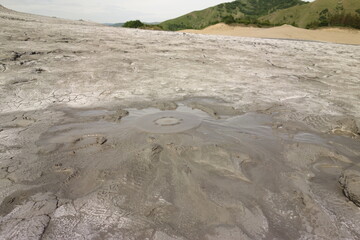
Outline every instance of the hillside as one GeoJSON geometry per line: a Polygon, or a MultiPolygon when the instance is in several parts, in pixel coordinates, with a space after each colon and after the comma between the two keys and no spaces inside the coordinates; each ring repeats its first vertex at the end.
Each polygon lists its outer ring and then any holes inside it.
{"type": "Polygon", "coordinates": [[[290,8],[277,11],[265,16],[261,17],[259,21],[268,21],[273,24],[290,24],[304,28],[310,28],[324,26],[349,26],[357,28],[360,28],[360,0],[317,0],[308,4],[295,6],[290,8]]]}
{"type": "Polygon", "coordinates": [[[200,29],[220,22],[233,21],[237,20],[250,22],[262,16],[267,15],[277,10],[305,4],[305,2],[298,0],[236,0],[236,1],[225,3],[199,11],[195,11],[177,18],[166,21],[160,24],[164,30],[195,29],[200,29]]]}

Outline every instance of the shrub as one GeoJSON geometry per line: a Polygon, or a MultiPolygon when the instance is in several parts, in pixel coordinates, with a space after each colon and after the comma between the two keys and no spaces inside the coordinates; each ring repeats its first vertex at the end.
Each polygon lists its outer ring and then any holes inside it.
{"type": "Polygon", "coordinates": [[[340,13],[342,14],[336,14],[330,17],[329,20],[329,24],[332,26],[340,26],[351,27],[360,29],[360,16],[356,15],[349,14],[340,13]]]}
{"type": "Polygon", "coordinates": [[[182,23],[172,23],[174,24],[169,24],[167,27],[168,30],[172,31],[176,31],[184,29],[193,29],[193,27],[182,23]]]}
{"type": "Polygon", "coordinates": [[[320,12],[320,15],[325,15],[329,13],[329,10],[327,8],[323,10],[320,12]]]}
{"type": "Polygon", "coordinates": [[[229,15],[221,18],[223,19],[221,21],[225,23],[226,24],[231,24],[236,22],[233,16],[231,15],[229,15]]]}
{"type": "Polygon", "coordinates": [[[319,18],[319,26],[328,26],[329,25],[328,18],[323,15],[322,14],[319,18]]]}
{"type": "Polygon", "coordinates": [[[136,21],[129,21],[125,23],[124,23],[123,27],[130,28],[139,28],[144,26],[145,24],[138,20],[134,20],[136,21]]]}
{"type": "Polygon", "coordinates": [[[295,23],[297,22],[294,22],[290,24],[293,25],[291,26],[297,27],[299,26],[295,23]]]}
{"type": "Polygon", "coordinates": [[[329,15],[328,17],[321,16],[318,21],[313,22],[307,25],[306,28],[316,28],[324,26],[331,26],[350,27],[360,29],[360,16],[356,15],[340,13],[340,14],[329,15]]]}

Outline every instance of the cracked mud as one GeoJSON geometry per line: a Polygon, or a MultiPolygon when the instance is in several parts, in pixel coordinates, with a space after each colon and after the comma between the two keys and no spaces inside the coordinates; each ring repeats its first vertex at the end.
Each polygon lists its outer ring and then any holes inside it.
{"type": "Polygon", "coordinates": [[[147,239],[151,240],[276,239],[359,239],[360,168],[359,103],[360,46],[309,42],[210,36],[111,28],[81,21],[71,21],[19,13],[0,7],[0,169],[0,239],[147,239]]]}

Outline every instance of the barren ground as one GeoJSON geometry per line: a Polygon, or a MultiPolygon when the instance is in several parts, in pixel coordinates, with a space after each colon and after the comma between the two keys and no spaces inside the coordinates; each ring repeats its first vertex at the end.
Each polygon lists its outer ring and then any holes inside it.
{"type": "Polygon", "coordinates": [[[313,42],[201,35],[113,28],[80,21],[70,21],[19,13],[0,7],[0,239],[149,239],[153,240],[182,239],[187,240],[234,239],[360,239],[360,143],[359,139],[360,109],[360,46],[313,42]]]}

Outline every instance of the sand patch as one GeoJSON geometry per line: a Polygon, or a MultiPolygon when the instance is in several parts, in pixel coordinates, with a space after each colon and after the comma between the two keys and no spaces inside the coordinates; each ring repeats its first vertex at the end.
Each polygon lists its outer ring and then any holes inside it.
{"type": "Polygon", "coordinates": [[[303,40],[317,41],[350,44],[360,44],[360,30],[340,28],[327,28],[315,30],[311,30],[299,28],[288,25],[284,25],[279,27],[267,28],[244,27],[240,26],[231,26],[221,23],[208,27],[202,30],[191,30],[193,29],[182,30],[181,32],[204,34],[219,35],[238,36],[245,37],[268,38],[288,39],[303,40]]]}

